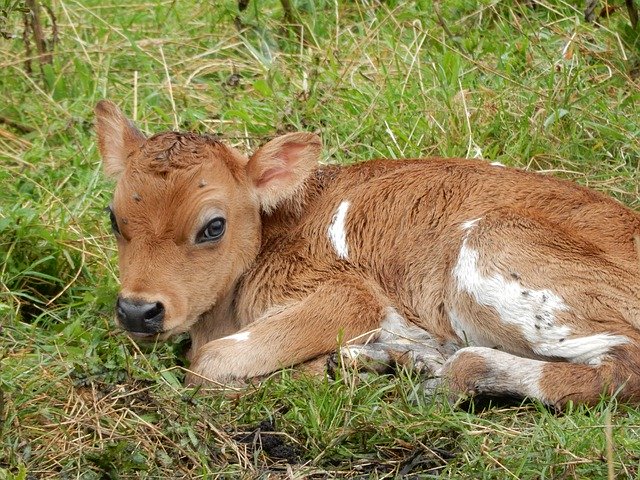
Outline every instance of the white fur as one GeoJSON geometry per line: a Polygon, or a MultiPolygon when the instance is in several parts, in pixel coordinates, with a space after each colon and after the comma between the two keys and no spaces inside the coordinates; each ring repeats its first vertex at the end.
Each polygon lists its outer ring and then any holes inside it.
{"type": "MultiPolygon", "coordinates": [[[[560,358],[577,363],[598,364],[611,348],[629,342],[625,336],[602,334],[576,338],[568,338],[572,333],[570,327],[556,323],[556,313],[569,310],[562,298],[548,289],[538,290],[524,288],[519,282],[507,279],[499,274],[484,277],[478,269],[478,252],[468,247],[466,238],[462,245],[453,273],[459,289],[471,295],[478,304],[494,308],[502,322],[517,326],[535,354],[545,357],[560,358]]],[[[476,332],[454,313],[451,317],[452,325],[458,336],[463,340],[468,336],[476,344],[489,346],[482,340],[480,332],[476,332]]]]}
{"type": "Polygon", "coordinates": [[[482,347],[467,347],[459,350],[447,360],[447,364],[453,363],[457,357],[471,354],[479,356],[483,359],[490,373],[478,379],[480,391],[504,392],[508,391],[532,398],[537,398],[544,401],[546,397],[541,389],[540,382],[543,375],[543,368],[547,362],[527,358],[519,357],[503,351],[482,347]]]}
{"type": "Polygon", "coordinates": [[[361,356],[365,356],[368,349],[366,345],[347,345],[345,346],[341,346],[339,351],[343,359],[352,360],[357,360],[361,356]]]}
{"type": "Polygon", "coordinates": [[[345,224],[347,212],[350,206],[350,201],[342,201],[334,214],[332,221],[328,229],[328,236],[339,258],[344,259],[348,259],[348,246],[347,242],[345,224]]]}
{"type": "Polygon", "coordinates": [[[456,335],[462,340],[464,346],[479,346],[493,348],[495,346],[482,331],[478,330],[471,322],[467,322],[454,308],[449,313],[449,319],[456,335]]]}
{"type": "Polygon", "coordinates": [[[243,342],[248,340],[250,336],[250,332],[248,331],[243,331],[245,332],[240,332],[235,334],[224,337],[222,339],[230,340],[234,340],[237,342],[243,342]]]}
{"type": "Polygon", "coordinates": [[[556,343],[552,345],[544,345],[544,349],[542,348],[536,350],[538,354],[550,357],[556,357],[565,359],[573,363],[579,363],[593,365],[599,365],[608,353],[611,348],[628,343],[629,339],[626,336],[603,333],[589,336],[568,339],[560,343],[556,343]]]}
{"type": "Polygon", "coordinates": [[[543,376],[543,368],[547,362],[529,359],[523,359],[516,357],[517,361],[513,361],[515,356],[509,355],[505,352],[495,355],[495,350],[491,356],[491,362],[495,368],[500,368],[507,370],[508,374],[513,380],[516,385],[523,385],[525,394],[529,397],[545,400],[546,396],[543,392],[540,383],[543,376]]]}
{"type": "Polygon", "coordinates": [[[452,327],[455,333],[458,337],[464,341],[467,341],[466,325],[462,320],[460,316],[454,309],[449,312],[449,319],[452,327]]]}
{"type": "Polygon", "coordinates": [[[544,342],[554,342],[566,337],[570,332],[569,328],[555,323],[555,312],[568,310],[561,297],[548,290],[536,290],[523,288],[517,281],[509,280],[498,274],[486,277],[481,274],[478,268],[478,252],[468,247],[465,240],[461,248],[457,263],[453,271],[454,276],[461,290],[471,295],[480,305],[493,307],[503,322],[519,326],[526,339],[534,345],[544,342]]]}
{"type": "Polygon", "coordinates": [[[392,307],[387,307],[385,317],[381,324],[381,329],[377,342],[397,341],[418,342],[430,337],[426,331],[415,325],[410,323],[392,307]]]}
{"type": "Polygon", "coordinates": [[[570,331],[569,327],[557,324],[555,316],[556,312],[568,309],[561,298],[550,290],[535,290],[523,288],[518,282],[505,279],[501,274],[495,274],[489,277],[482,276],[478,268],[478,252],[468,247],[466,239],[462,244],[456,265],[453,270],[453,274],[461,290],[469,294],[481,305],[494,308],[503,322],[518,326],[524,336],[531,344],[535,351],[539,347],[550,350],[552,346],[560,340],[566,338],[570,331]]]}
{"type": "Polygon", "coordinates": [[[492,166],[501,167],[505,167],[505,165],[501,163],[496,161],[497,162],[491,162],[490,165],[492,166]]]}
{"type": "Polygon", "coordinates": [[[463,222],[461,227],[463,231],[467,231],[474,227],[481,219],[482,218],[477,218],[475,219],[474,219],[463,222]]]}

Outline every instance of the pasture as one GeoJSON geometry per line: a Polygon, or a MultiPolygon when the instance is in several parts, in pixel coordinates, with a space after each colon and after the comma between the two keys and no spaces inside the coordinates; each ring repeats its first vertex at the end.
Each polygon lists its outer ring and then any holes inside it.
{"type": "Polygon", "coordinates": [[[38,60],[36,40],[23,40],[23,2],[5,2],[0,18],[0,479],[55,478],[374,478],[637,478],[640,473],[640,412],[609,398],[592,408],[577,406],[559,414],[536,403],[489,406],[466,402],[451,406],[444,395],[424,397],[418,376],[401,370],[395,377],[340,371],[336,378],[307,377],[289,369],[246,388],[223,393],[183,388],[186,337],[155,345],[138,345],[114,326],[113,308],[118,287],[115,243],[106,211],[113,184],[102,175],[93,126],[93,107],[100,98],[113,99],[146,134],[173,129],[213,133],[247,152],[279,133],[301,130],[318,132],[324,141],[324,162],[345,164],[379,158],[450,156],[477,158],[568,178],[612,196],[637,210],[640,206],[640,40],[621,4],[595,24],[585,22],[581,3],[553,0],[526,2],[486,0],[436,2],[295,0],[288,2],[254,0],[240,13],[237,2],[160,1],[143,3],[54,0],[40,11],[45,47],[53,47],[50,63],[38,60]]]}

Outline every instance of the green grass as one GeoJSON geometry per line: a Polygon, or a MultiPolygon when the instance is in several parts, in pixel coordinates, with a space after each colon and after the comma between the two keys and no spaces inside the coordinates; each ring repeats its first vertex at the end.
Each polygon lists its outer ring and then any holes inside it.
{"type": "Polygon", "coordinates": [[[140,348],[112,325],[112,306],[118,286],[114,244],[103,209],[109,202],[112,185],[102,177],[92,126],[92,106],[104,96],[115,101],[148,133],[172,128],[219,133],[235,145],[249,150],[277,133],[302,129],[322,133],[327,162],[352,163],[377,157],[476,156],[534,170],[551,171],[610,194],[633,208],[640,207],[640,88],[636,73],[640,47],[622,8],[598,28],[584,22],[576,2],[542,1],[533,9],[520,2],[458,0],[435,2],[294,0],[302,29],[285,25],[279,1],[253,1],[235,26],[236,2],[106,2],[70,0],[52,3],[60,34],[52,65],[25,73],[20,13],[13,12],[1,26],[18,37],[0,40],[0,290],[0,478],[264,478],[438,476],[453,478],[606,478],[611,467],[616,478],[637,478],[640,456],[640,412],[607,400],[593,409],[579,408],[559,415],[533,404],[485,409],[452,407],[441,397],[421,399],[418,377],[401,372],[398,377],[294,378],[291,372],[277,373],[266,382],[231,395],[182,389],[182,341],[140,348]],[[613,456],[608,460],[605,427],[611,418],[613,456]]]}

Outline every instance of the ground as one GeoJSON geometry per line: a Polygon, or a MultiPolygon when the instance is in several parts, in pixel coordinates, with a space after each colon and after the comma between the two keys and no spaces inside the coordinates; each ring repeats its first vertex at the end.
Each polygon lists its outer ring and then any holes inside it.
{"type": "Polygon", "coordinates": [[[637,77],[640,46],[622,7],[595,24],[585,23],[579,2],[466,0],[435,2],[294,0],[288,16],[279,1],[253,1],[241,14],[235,1],[136,2],[53,0],[49,5],[56,21],[42,9],[43,34],[49,48],[57,31],[51,64],[39,63],[34,45],[25,53],[21,2],[7,2],[0,15],[0,334],[0,478],[299,478],[429,476],[456,478],[637,478],[640,455],[640,411],[608,399],[592,409],[577,407],[561,414],[534,403],[513,406],[451,405],[444,394],[424,399],[415,375],[360,377],[348,371],[334,379],[300,377],[287,370],[260,384],[233,392],[205,392],[182,388],[185,340],[139,347],[113,326],[112,310],[117,287],[115,248],[105,211],[113,185],[102,176],[92,124],[94,103],[105,96],[118,103],[148,133],[174,128],[219,134],[237,147],[250,150],[278,133],[302,129],[322,134],[325,162],[350,163],[381,157],[471,156],[569,178],[609,194],[635,209],[640,205],[640,84],[637,77]],[[30,74],[25,60],[32,56],[30,74]]]}

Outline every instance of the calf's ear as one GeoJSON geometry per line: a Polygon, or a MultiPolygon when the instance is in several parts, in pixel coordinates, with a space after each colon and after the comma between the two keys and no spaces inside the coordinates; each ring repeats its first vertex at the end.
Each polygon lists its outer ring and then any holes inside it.
{"type": "Polygon", "coordinates": [[[247,164],[247,172],[258,194],[262,208],[268,212],[272,210],[282,201],[292,197],[305,181],[317,165],[319,159],[322,146],[320,138],[315,134],[304,132],[296,132],[287,134],[273,139],[258,149],[250,158],[247,164]]]}
{"type": "Polygon", "coordinates": [[[107,175],[117,178],[124,170],[128,156],[142,145],[146,137],[124,115],[115,104],[107,100],[100,100],[95,107],[96,126],[98,145],[103,161],[104,169],[107,175]]]}

